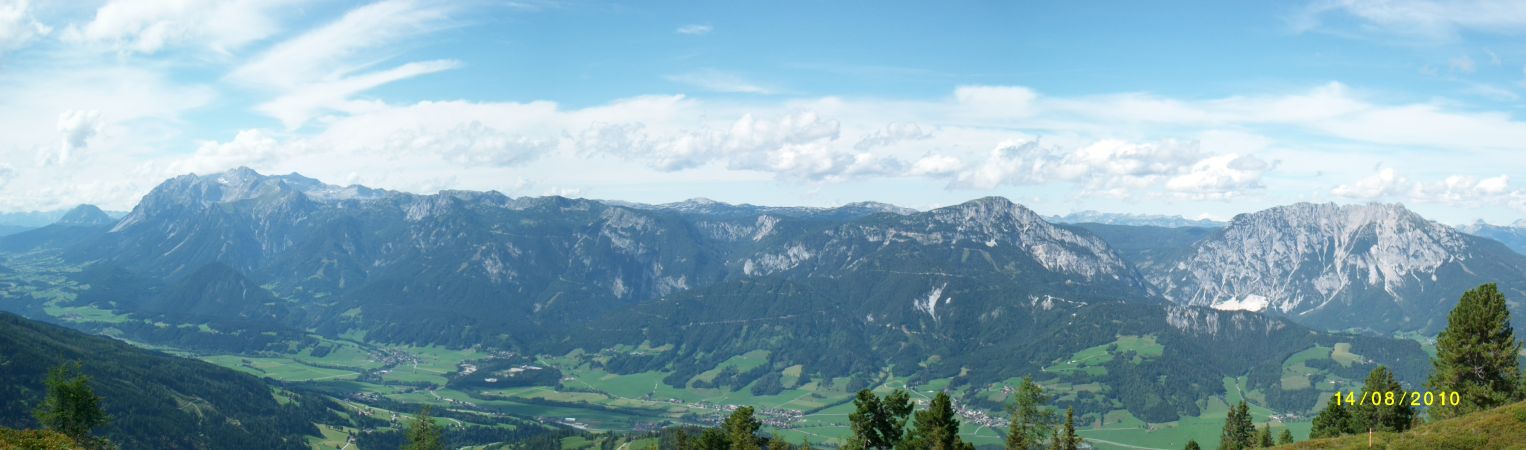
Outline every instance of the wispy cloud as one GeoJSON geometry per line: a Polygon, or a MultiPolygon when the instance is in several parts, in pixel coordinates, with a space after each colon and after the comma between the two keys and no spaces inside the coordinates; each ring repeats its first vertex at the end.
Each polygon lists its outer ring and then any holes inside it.
{"type": "Polygon", "coordinates": [[[695,36],[707,34],[713,31],[713,27],[711,25],[703,24],[690,24],[679,27],[674,31],[679,34],[695,36]]]}
{"type": "Polygon", "coordinates": [[[385,0],[351,10],[337,20],[280,43],[233,71],[229,78],[245,84],[277,91],[279,97],[258,106],[259,110],[279,119],[289,128],[297,128],[324,111],[344,111],[353,109],[348,97],[388,83],[459,67],[459,62],[448,60],[412,62],[385,69],[370,70],[396,56],[396,46],[405,46],[409,41],[450,26],[451,8],[444,5],[408,0],[385,0]]]}
{"type": "Polygon", "coordinates": [[[1436,39],[1453,39],[1459,32],[1472,31],[1510,35],[1526,34],[1526,3],[1507,0],[1438,1],[1432,0],[1324,0],[1311,3],[1294,20],[1295,28],[1304,31],[1336,25],[1325,16],[1340,15],[1355,19],[1365,28],[1357,32],[1377,31],[1382,33],[1424,37],[1436,39]]]}
{"type": "Polygon", "coordinates": [[[168,48],[187,46],[202,47],[224,55],[250,44],[270,37],[282,29],[277,16],[291,8],[296,0],[217,0],[195,1],[110,0],[97,10],[92,20],[82,25],[72,25],[63,32],[62,39],[72,43],[105,46],[122,53],[152,54],[168,48]]]}
{"type": "Polygon", "coordinates": [[[712,69],[705,69],[696,71],[666,76],[665,79],[672,82],[681,84],[712,92],[731,93],[760,94],[764,95],[777,93],[777,89],[748,80],[740,75],[734,73],[712,69]]]}

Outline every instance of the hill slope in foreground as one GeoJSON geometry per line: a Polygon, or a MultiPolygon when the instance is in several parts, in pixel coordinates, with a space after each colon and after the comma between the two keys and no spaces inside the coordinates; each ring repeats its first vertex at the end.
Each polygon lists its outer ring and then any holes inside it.
{"type": "Polygon", "coordinates": [[[1526,401],[1456,418],[1429,423],[1403,433],[1374,433],[1369,448],[1369,436],[1365,434],[1309,441],[1279,448],[1312,450],[1377,449],[1409,450],[1462,449],[1526,449],[1526,401]]]}
{"type": "Polygon", "coordinates": [[[101,432],[124,449],[223,448],[306,449],[305,437],[319,432],[310,422],[327,411],[321,400],[274,388],[251,376],[205,363],[138,348],[106,337],[94,336],[0,312],[0,387],[0,428],[38,428],[31,409],[42,400],[47,371],[63,363],[79,361],[112,421],[101,432]]]}

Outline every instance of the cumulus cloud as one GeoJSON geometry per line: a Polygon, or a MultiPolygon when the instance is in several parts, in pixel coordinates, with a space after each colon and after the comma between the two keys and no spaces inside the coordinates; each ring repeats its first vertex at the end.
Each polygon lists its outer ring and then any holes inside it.
{"type": "Polygon", "coordinates": [[[1411,189],[1410,197],[1421,201],[1463,203],[1512,194],[1509,176],[1503,175],[1481,179],[1473,176],[1459,175],[1452,175],[1438,181],[1429,183],[1415,183],[1411,189]]]}
{"type": "Polygon", "coordinates": [[[60,135],[60,142],[55,151],[49,152],[45,151],[39,154],[39,165],[67,164],[72,160],[79,160],[80,153],[89,145],[89,140],[99,133],[103,125],[100,112],[92,110],[72,110],[61,113],[57,121],[57,130],[60,135]]]}
{"type": "Polygon", "coordinates": [[[568,134],[568,144],[584,155],[605,155],[645,162],[649,167],[663,171],[676,171],[717,163],[728,169],[765,172],[786,178],[817,180],[831,180],[851,176],[880,176],[899,175],[906,171],[904,162],[893,156],[847,150],[841,141],[841,125],[837,120],[824,119],[812,111],[789,113],[775,117],[759,117],[747,112],[724,128],[701,127],[680,129],[670,132],[654,132],[642,123],[596,123],[580,132],[568,134]]]}
{"type": "Polygon", "coordinates": [[[890,124],[863,137],[853,148],[863,151],[886,146],[905,141],[929,139],[933,134],[914,123],[895,122],[890,124]]]}
{"type": "Polygon", "coordinates": [[[695,36],[707,34],[713,31],[713,27],[705,24],[690,24],[679,27],[674,31],[679,34],[695,36]]]}
{"type": "Polygon", "coordinates": [[[200,1],[178,0],[109,0],[97,10],[92,20],[82,25],[69,26],[63,33],[63,40],[75,43],[107,46],[123,53],[153,54],[165,49],[184,46],[199,46],[218,53],[226,54],[271,36],[281,30],[277,15],[297,2],[289,0],[208,0],[200,1]]]}
{"type": "Polygon", "coordinates": [[[1167,141],[1138,143],[1112,139],[1100,140],[1075,148],[1044,144],[1036,140],[1010,141],[997,145],[982,163],[956,174],[952,184],[958,188],[993,189],[1001,186],[1058,182],[1074,183],[1091,192],[1126,198],[1138,192],[1163,188],[1165,193],[1192,198],[1229,198],[1263,188],[1260,181],[1269,164],[1254,156],[1229,153],[1217,154],[1204,151],[1196,142],[1167,141]]]}
{"type": "Polygon", "coordinates": [[[1352,183],[1339,185],[1332,189],[1331,194],[1340,197],[1356,199],[1372,200],[1392,195],[1405,190],[1410,186],[1409,180],[1401,176],[1392,168],[1382,168],[1378,172],[1360,179],[1352,183]]]}
{"type": "Polygon", "coordinates": [[[1226,199],[1234,197],[1246,191],[1260,189],[1264,187],[1260,181],[1264,172],[1271,167],[1268,163],[1252,155],[1223,154],[1206,158],[1194,163],[1183,173],[1170,177],[1165,186],[1168,191],[1193,198],[1226,199]]]}
{"type": "Polygon", "coordinates": [[[913,163],[907,173],[908,175],[919,176],[942,176],[951,175],[956,173],[963,168],[963,164],[960,159],[949,155],[934,154],[930,154],[922,157],[913,163]]]}
{"type": "Polygon", "coordinates": [[[1469,207],[1478,207],[1488,205],[1505,205],[1526,211],[1526,190],[1513,187],[1509,176],[1503,174],[1490,177],[1479,177],[1471,175],[1450,175],[1433,181],[1415,180],[1401,175],[1393,168],[1385,168],[1349,184],[1342,184],[1332,190],[1332,194],[1341,197],[1365,200],[1391,199],[1469,207]]]}
{"type": "Polygon", "coordinates": [[[538,157],[555,148],[557,141],[536,137],[510,134],[475,121],[471,121],[443,131],[416,129],[396,132],[387,138],[387,151],[407,153],[435,152],[447,160],[464,165],[485,165],[497,167],[506,167],[518,165],[538,157]]]}
{"type": "Polygon", "coordinates": [[[47,35],[51,32],[51,27],[45,25],[38,21],[31,15],[29,0],[0,0],[0,54],[26,46],[38,38],[47,35]]]}
{"type": "Polygon", "coordinates": [[[238,132],[232,140],[227,142],[206,141],[200,144],[192,155],[172,162],[168,166],[168,175],[191,173],[207,174],[242,166],[261,167],[277,159],[285,152],[299,151],[300,143],[282,142],[266,131],[252,129],[238,132]]]}

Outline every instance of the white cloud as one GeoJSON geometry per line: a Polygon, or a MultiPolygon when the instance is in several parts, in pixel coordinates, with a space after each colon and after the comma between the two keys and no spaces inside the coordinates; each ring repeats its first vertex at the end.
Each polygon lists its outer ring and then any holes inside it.
{"type": "Polygon", "coordinates": [[[695,87],[707,91],[725,93],[767,94],[774,94],[777,90],[748,80],[737,74],[711,69],[706,69],[682,74],[671,75],[664,77],[669,81],[695,87]]]}
{"type": "Polygon", "coordinates": [[[1389,196],[1407,189],[1410,185],[1409,179],[1399,176],[1393,168],[1383,168],[1377,172],[1353,183],[1339,185],[1332,189],[1331,194],[1338,197],[1369,200],[1373,200],[1389,196]]]}
{"type": "Polygon", "coordinates": [[[679,27],[675,31],[676,33],[686,35],[692,35],[694,36],[707,34],[713,31],[713,27],[705,24],[690,24],[679,27]]]}
{"type": "Polygon", "coordinates": [[[956,173],[963,168],[963,164],[958,158],[947,155],[931,154],[924,156],[913,163],[907,174],[915,176],[942,176],[951,175],[956,173]]]}
{"type": "Polygon", "coordinates": [[[555,140],[507,133],[484,125],[480,122],[474,121],[439,132],[421,129],[397,131],[388,137],[386,151],[406,153],[437,152],[445,159],[463,165],[485,165],[497,167],[515,166],[538,157],[554,149],[557,144],[555,140]]]}
{"type": "Polygon", "coordinates": [[[169,163],[167,176],[188,173],[208,174],[242,166],[259,167],[275,160],[283,153],[294,153],[301,150],[302,144],[298,142],[281,142],[267,132],[260,130],[244,130],[237,133],[233,140],[223,143],[210,141],[201,143],[192,155],[169,163]]]}
{"type": "Polygon", "coordinates": [[[1194,198],[1217,199],[1228,199],[1242,194],[1248,191],[1264,188],[1261,182],[1262,175],[1269,169],[1270,165],[1264,161],[1250,155],[1223,154],[1206,158],[1194,163],[1183,173],[1170,177],[1165,186],[1168,191],[1194,198]]]}
{"type": "Polygon", "coordinates": [[[0,0],[0,54],[26,46],[38,38],[47,35],[51,32],[51,28],[38,21],[31,15],[29,0],[0,0]]]}
{"type": "Polygon", "coordinates": [[[406,46],[409,41],[449,26],[451,9],[446,6],[409,0],[384,0],[347,11],[341,18],[278,44],[233,71],[229,78],[245,84],[278,92],[277,98],[260,105],[258,109],[280,120],[290,129],[298,128],[317,115],[327,111],[355,112],[361,105],[349,99],[354,95],[388,83],[455,68],[460,63],[449,60],[412,62],[385,69],[370,70],[395,55],[399,46],[406,46]]]}
{"type": "Polygon", "coordinates": [[[933,134],[915,123],[901,122],[894,122],[865,136],[853,147],[858,150],[863,151],[878,147],[882,147],[905,141],[920,140],[931,138],[933,134]]]}
{"type": "Polygon", "coordinates": [[[1526,211],[1526,190],[1512,187],[1509,176],[1503,175],[1482,178],[1470,175],[1450,175],[1434,181],[1418,181],[1399,175],[1395,169],[1384,168],[1351,184],[1341,185],[1332,190],[1332,194],[1341,197],[1373,201],[1387,199],[1447,205],[1453,207],[1465,207],[1472,208],[1503,205],[1526,211]]]}
{"type": "Polygon", "coordinates": [[[70,26],[63,32],[64,41],[92,45],[104,45],[123,53],[153,54],[169,48],[185,46],[203,47],[217,53],[226,54],[271,36],[282,29],[276,17],[297,2],[285,0],[110,0],[100,7],[88,24],[70,26]]]}
{"type": "Polygon", "coordinates": [[[606,154],[647,161],[653,168],[669,171],[696,167],[716,161],[724,161],[727,168],[743,170],[760,170],[809,178],[820,178],[845,173],[851,170],[874,172],[870,167],[884,167],[885,162],[869,157],[863,157],[836,149],[836,142],[840,135],[840,124],[836,121],[823,119],[812,112],[797,112],[770,119],[745,114],[724,129],[702,128],[659,134],[649,133],[645,126],[639,123],[597,124],[575,135],[572,145],[586,154],[606,154]]]}
{"type": "Polygon", "coordinates": [[[1367,29],[1373,29],[1392,34],[1411,35],[1434,38],[1454,38],[1459,32],[1473,31],[1513,35],[1521,34],[1526,28],[1526,4],[1508,0],[1476,0],[1454,1],[1416,0],[1326,0],[1312,3],[1295,22],[1296,27],[1304,30],[1327,26],[1322,16],[1338,13],[1355,19],[1363,23],[1367,29]]]}
{"type": "Polygon", "coordinates": [[[1131,197],[1147,191],[1191,198],[1228,198],[1264,188],[1259,180],[1271,166],[1255,156],[1206,152],[1195,142],[1166,141],[1137,143],[1113,139],[1102,139],[1077,147],[1044,144],[1037,140],[1003,142],[991,151],[985,161],[955,175],[953,185],[966,188],[991,189],[1006,185],[1038,184],[1056,182],[1074,183],[1086,191],[1116,197],[1131,197]]]}
{"type": "Polygon", "coordinates": [[[356,113],[375,106],[371,102],[355,101],[350,98],[355,95],[392,82],[453,69],[459,67],[459,62],[448,60],[412,62],[394,68],[376,71],[331,81],[321,81],[299,86],[257,106],[256,109],[279,120],[290,129],[297,128],[319,114],[329,111],[356,113]]]}
{"type": "Polygon", "coordinates": [[[1039,95],[1032,90],[1024,87],[1010,86],[959,86],[954,93],[954,98],[962,114],[983,118],[1004,119],[1027,117],[1034,115],[1034,104],[1039,95]]]}
{"type": "Polygon", "coordinates": [[[92,110],[74,110],[61,113],[57,122],[57,129],[61,136],[61,141],[56,152],[49,154],[40,155],[40,161],[43,165],[56,164],[66,164],[70,162],[71,158],[78,159],[78,153],[85,149],[90,139],[100,132],[103,125],[100,112],[92,110]]]}

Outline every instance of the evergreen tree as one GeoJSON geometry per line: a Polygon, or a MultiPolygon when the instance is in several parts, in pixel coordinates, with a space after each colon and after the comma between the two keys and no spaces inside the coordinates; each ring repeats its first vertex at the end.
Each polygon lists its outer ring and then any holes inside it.
{"type": "Polygon", "coordinates": [[[1263,448],[1268,448],[1274,445],[1273,437],[1272,436],[1270,422],[1260,429],[1254,443],[1256,447],[1263,448]]]}
{"type": "Polygon", "coordinates": [[[1042,387],[1033,382],[1031,377],[1025,376],[1016,391],[1014,404],[1011,409],[1011,421],[1007,431],[1006,450],[1026,450],[1044,443],[1051,433],[1055,419],[1053,411],[1045,406],[1048,400],[1043,393],[1042,387]]]}
{"type": "Polygon", "coordinates": [[[771,436],[768,442],[767,450],[789,450],[789,446],[780,435],[776,433],[771,436]]]}
{"type": "Polygon", "coordinates": [[[801,450],[814,450],[810,442],[809,438],[805,438],[800,449],[801,450]]]}
{"type": "Polygon", "coordinates": [[[434,422],[431,416],[432,410],[431,406],[424,406],[421,410],[411,421],[406,434],[406,441],[403,447],[404,450],[444,450],[445,446],[442,440],[442,432],[438,425],[434,422]]]}
{"type": "Polygon", "coordinates": [[[726,450],[730,448],[730,444],[727,434],[719,428],[707,428],[702,432],[697,441],[692,444],[696,450],[726,450]]]}
{"type": "Polygon", "coordinates": [[[1448,418],[1498,406],[1520,398],[1522,379],[1517,360],[1522,344],[1515,339],[1505,298],[1495,284],[1486,284],[1462,294],[1458,304],[1449,315],[1447,326],[1437,338],[1437,355],[1433,363],[1434,369],[1427,386],[1436,393],[1459,393],[1461,402],[1457,405],[1436,403],[1431,407],[1430,414],[1437,418],[1448,418]]]}
{"type": "Polygon", "coordinates": [[[868,390],[860,390],[855,399],[855,412],[849,415],[851,429],[853,434],[843,448],[848,449],[873,450],[886,450],[895,448],[901,441],[904,434],[906,423],[913,410],[909,395],[906,391],[897,390],[887,395],[882,399],[868,390]]]}
{"type": "Polygon", "coordinates": [[[1277,445],[1289,445],[1294,443],[1294,438],[1290,430],[1285,427],[1280,434],[1277,441],[1277,445]]]}
{"type": "Polygon", "coordinates": [[[1330,401],[1325,409],[1320,412],[1313,420],[1310,438],[1315,439],[1334,437],[1356,432],[1351,415],[1346,408],[1336,401],[1330,401]]]}
{"type": "Polygon", "coordinates": [[[101,397],[97,396],[89,385],[89,377],[78,373],[81,366],[77,363],[59,365],[51,370],[45,381],[46,395],[43,401],[34,412],[35,417],[41,422],[44,428],[61,433],[80,443],[93,447],[110,447],[109,442],[91,436],[93,430],[106,425],[110,420],[101,405],[102,401],[101,397]]]}
{"type": "Polygon", "coordinates": [[[1064,422],[1062,427],[1056,432],[1051,441],[1051,449],[1056,450],[1077,450],[1082,440],[1076,433],[1074,425],[1074,412],[1073,408],[1067,408],[1064,422]]]}
{"type": "Polygon", "coordinates": [[[1253,423],[1248,410],[1248,404],[1242,400],[1237,407],[1232,407],[1228,414],[1221,437],[1220,449],[1227,450],[1239,450],[1252,448],[1256,434],[1256,428],[1253,423]]]}
{"type": "Polygon", "coordinates": [[[761,426],[760,421],[754,417],[754,408],[747,406],[737,408],[728,418],[723,425],[724,430],[730,450],[761,450],[756,434],[761,426]]]}
{"type": "Polygon", "coordinates": [[[945,393],[939,392],[930,403],[926,410],[916,412],[913,426],[904,443],[905,448],[923,450],[973,450],[975,446],[962,440],[959,436],[959,422],[953,410],[950,397],[945,393]]]}
{"type": "Polygon", "coordinates": [[[1200,446],[1194,439],[1189,439],[1183,450],[1201,450],[1200,446]]]}
{"type": "Polygon", "coordinates": [[[1369,430],[1380,431],[1401,432],[1409,429],[1414,416],[1414,409],[1405,398],[1406,394],[1392,372],[1380,365],[1369,374],[1363,388],[1364,395],[1371,393],[1379,398],[1379,402],[1369,401],[1364,404],[1356,406],[1352,416],[1352,423],[1355,431],[1362,432],[1369,430]],[[1392,405],[1387,404],[1388,393],[1393,393],[1392,405]]]}

